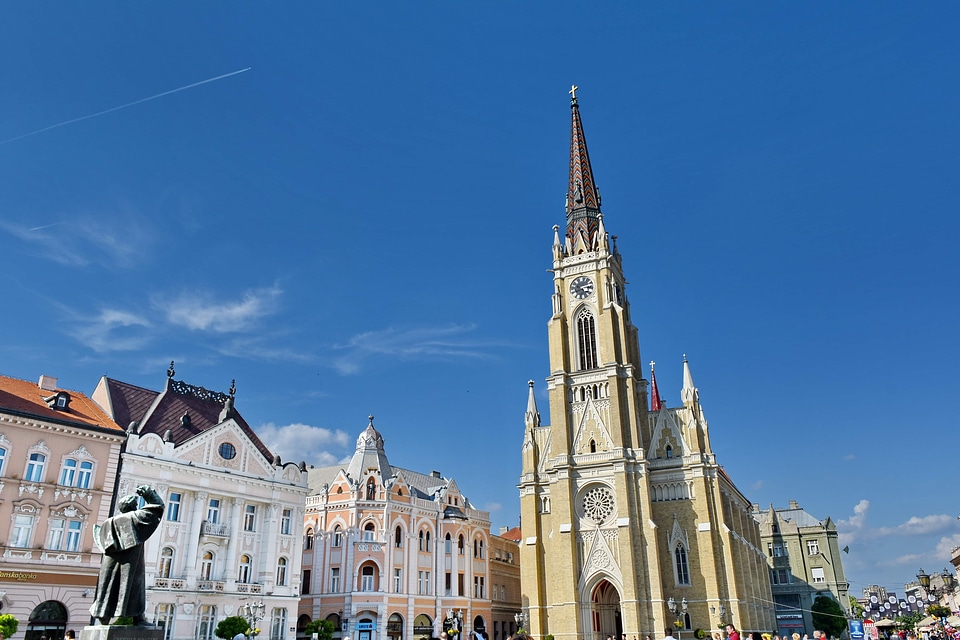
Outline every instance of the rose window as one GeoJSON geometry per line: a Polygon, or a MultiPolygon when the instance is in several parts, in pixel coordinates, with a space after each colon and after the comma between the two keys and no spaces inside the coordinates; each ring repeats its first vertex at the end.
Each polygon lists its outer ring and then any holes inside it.
{"type": "Polygon", "coordinates": [[[607,520],[614,512],[615,502],[612,492],[607,487],[601,486],[590,489],[584,495],[582,504],[584,516],[595,523],[600,524],[607,520]]]}

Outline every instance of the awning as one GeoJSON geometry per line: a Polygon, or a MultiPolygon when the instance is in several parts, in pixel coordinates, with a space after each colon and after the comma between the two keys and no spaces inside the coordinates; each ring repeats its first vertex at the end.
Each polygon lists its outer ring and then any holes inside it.
{"type": "Polygon", "coordinates": [[[886,619],[882,619],[874,623],[877,628],[887,628],[896,626],[896,622],[892,620],[886,619]]]}

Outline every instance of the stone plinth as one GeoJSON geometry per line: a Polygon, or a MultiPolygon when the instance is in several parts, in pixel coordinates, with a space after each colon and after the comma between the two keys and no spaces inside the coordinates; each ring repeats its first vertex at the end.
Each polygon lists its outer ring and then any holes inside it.
{"type": "Polygon", "coordinates": [[[112,626],[111,626],[86,626],[81,631],[79,640],[163,640],[163,629],[159,627],[112,626]]]}

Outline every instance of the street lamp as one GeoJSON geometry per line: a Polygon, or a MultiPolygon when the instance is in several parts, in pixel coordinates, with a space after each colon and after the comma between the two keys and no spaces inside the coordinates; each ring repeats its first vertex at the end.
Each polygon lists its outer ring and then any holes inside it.
{"type": "Polygon", "coordinates": [[[677,630],[677,640],[680,640],[680,630],[683,626],[682,621],[687,612],[688,604],[685,597],[678,603],[672,595],[667,602],[667,607],[674,615],[676,619],[675,625],[674,625],[677,630]]]}
{"type": "Polygon", "coordinates": [[[718,607],[711,605],[710,610],[712,615],[716,615],[719,611],[719,618],[722,623],[726,612],[724,605],[720,604],[718,607]]]}
{"type": "Polygon", "coordinates": [[[941,598],[945,596],[949,596],[953,591],[956,585],[956,581],[955,576],[946,569],[940,574],[941,582],[941,586],[933,586],[931,583],[931,576],[925,573],[922,568],[917,575],[918,581],[922,589],[927,593],[928,599],[931,603],[928,609],[937,608],[929,611],[930,615],[935,615],[938,619],[942,637],[946,637],[944,619],[950,613],[950,608],[942,606],[940,602],[941,598]],[[945,615],[938,615],[945,612],[945,615]]]}
{"type": "Polygon", "coordinates": [[[524,621],[525,617],[523,612],[521,611],[514,614],[514,618],[518,629],[518,631],[525,631],[524,626],[524,621]]]}
{"type": "Polygon", "coordinates": [[[242,615],[246,620],[249,626],[249,635],[256,636],[259,632],[259,622],[263,619],[265,611],[265,604],[261,601],[250,603],[245,603],[241,608],[242,615]]]}

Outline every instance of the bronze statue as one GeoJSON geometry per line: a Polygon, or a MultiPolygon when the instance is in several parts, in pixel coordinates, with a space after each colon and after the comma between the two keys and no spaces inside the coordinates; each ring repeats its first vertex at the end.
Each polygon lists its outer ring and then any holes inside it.
{"type": "Polygon", "coordinates": [[[95,600],[90,609],[91,615],[103,625],[107,625],[114,616],[130,616],[136,626],[150,626],[145,617],[146,597],[144,556],[143,545],[159,526],[164,510],[163,500],[150,486],[142,485],[137,488],[136,495],[128,495],[120,500],[117,515],[107,519],[102,525],[94,528],[94,538],[104,554],[99,574],[95,600]],[[137,508],[140,496],[145,501],[144,507],[137,508]]]}

